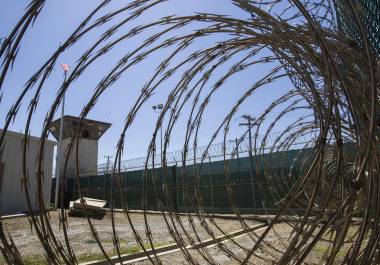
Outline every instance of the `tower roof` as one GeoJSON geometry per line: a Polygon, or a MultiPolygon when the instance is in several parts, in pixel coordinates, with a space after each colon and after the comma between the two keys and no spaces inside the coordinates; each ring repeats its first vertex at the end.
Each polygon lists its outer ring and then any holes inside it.
{"type": "MultiPolygon", "coordinates": [[[[105,132],[111,125],[110,123],[87,119],[83,119],[81,122],[81,138],[84,138],[98,140],[105,132]]],[[[63,118],[63,134],[62,139],[70,138],[74,136],[76,128],[81,118],[75,116],[65,115],[63,118]]],[[[60,130],[61,118],[59,118],[51,123],[49,130],[56,139],[59,140],[59,134],[60,130]]]]}

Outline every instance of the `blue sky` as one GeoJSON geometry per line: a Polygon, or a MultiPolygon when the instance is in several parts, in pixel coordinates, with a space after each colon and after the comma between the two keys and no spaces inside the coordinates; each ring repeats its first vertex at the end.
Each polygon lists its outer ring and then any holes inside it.
{"type": "MultiPolygon", "coordinates": [[[[3,127],[6,114],[13,102],[18,96],[27,80],[53,53],[67,38],[87,15],[101,1],[89,0],[73,0],[59,1],[49,0],[34,25],[26,34],[13,69],[8,75],[3,87],[4,95],[0,107],[0,128],[3,127]]],[[[106,161],[103,155],[114,155],[117,142],[127,114],[138,96],[142,87],[148,79],[155,68],[175,47],[155,53],[147,60],[128,71],[111,87],[102,95],[97,105],[90,113],[88,118],[112,123],[112,127],[101,139],[99,145],[99,163],[106,161]]],[[[90,97],[101,78],[117,63],[120,58],[133,49],[154,31],[149,31],[141,36],[124,41],[105,56],[88,68],[81,78],[71,85],[66,95],[66,114],[78,115],[90,97]]],[[[202,125],[198,141],[199,145],[205,145],[221,121],[234,103],[254,82],[267,73],[270,66],[261,65],[238,74],[225,83],[212,99],[205,115],[205,121],[202,125]]],[[[175,77],[160,87],[139,112],[133,126],[128,130],[124,159],[145,156],[158,115],[152,111],[151,106],[160,103],[165,103],[168,94],[176,85],[176,78],[175,77]]],[[[195,12],[213,12],[241,18],[250,18],[248,14],[231,4],[229,0],[177,0],[162,4],[121,29],[116,36],[127,33],[132,27],[150,22],[155,19],[172,14],[191,14],[195,12]]],[[[244,120],[238,118],[245,113],[257,115],[275,98],[291,88],[291,83],[285,79],[256,92],[239,110],[231,124],[230,139],[240,136],[244,129],[237,125],[244,120]]],[[[31,134],[37,136],[41,133],[43,121],[56,95],[63,78],[62,70],[57,66],[45,85],[35,114],[32,121],[31,134]]],[[[68,63],[73,68],[81,55],[109,26],[125,17],[125,13],[103,27],[98,28],[61,55],[57,63],[68,63]]],[[[7,0],[0,11],[0,37],[7,36],[23,12],[29,1],[20,0],[14,1],[7,0]]],[[[184,130],[190,105],[186,106],[172,135],[169,151],[181,149],[184,138],[184,130]]],[[[34,91],[30,91],[15,121],[9,128],[14,131],[23,131],[26,115],[26,108],[34,91]]],[[[218,41],[231,37],[221,34],[196,43],[188,52],[179,57],[183,59],[193,49],[200,49],[214,45],[218,41]]],[[[130,1],[112,1],[100,14],[119,8],[130,1]]],[[[190,27],[176,31],[175,35],[188,33],[202,24],[196,24],[190,27]]],[[[220,70],[220,74],[234,63],[246,53],[242,53],[220,70]]],[[[221,134],[215,142],[223,140],[221,134]]],[[[284,120],[283,126],[290,120],[284,120]]]]}

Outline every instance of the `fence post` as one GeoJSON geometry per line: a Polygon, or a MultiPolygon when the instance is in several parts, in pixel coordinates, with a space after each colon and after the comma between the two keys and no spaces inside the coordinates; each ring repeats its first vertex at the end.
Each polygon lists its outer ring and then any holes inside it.
{"type": "Polygon", "coordinates": [[[78,177],[78,181],[76,177],[73,182],[74,186],[73,184],[73,198],[71,198],[75,201],[76,200],[78,196],[77,195],[77,185],[78,183],[76,182],[79,181],[80,177],[79,179],[78,177]]]}
{"type": "Polygon", "coordinates": [[[109,175],[107,174],[103,174],[103,188],[104,200],[106,200],[106,175],[109,175]]]}
{"type": "Polygon", "coordinates": [[[210,184],[211,200],[211,211],[213,215],[214,213],[214,203],[213,186],[212,169],[211,157],[209,155],[209,163],[210,179],[210,184]]]}
{"type": "Polygon", "coordinates": [[[87,195],[87,197],[91,197],[90,194],[90,176],[87,176],[88,180],[87,183],[88,181],[87,195]]]}
{"type": "Polygon", "coordinates": [[[239,145],[238,140],[239,139],[235,138],[235,142],[236,148],[237,159],[239,160],[239,145]]]}

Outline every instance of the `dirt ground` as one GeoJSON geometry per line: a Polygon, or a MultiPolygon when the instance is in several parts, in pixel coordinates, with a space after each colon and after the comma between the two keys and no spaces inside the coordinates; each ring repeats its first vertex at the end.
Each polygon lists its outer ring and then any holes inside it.
{"type": "MultiPolygon", "coordinates": [[[[213,260],[209,261],[202,257],[199,251],[193,249],[189,250],[190,255],[201,265],[211,264],[230,265],[237,265],[242,263],[248,252],[255,243],[249,235],[245,234],[234,238],[235,242],[229,241],[225,241],[222,246],[229,251],[224,251],[222,247],[214,245],[206,248],[209,256],[213,258],[213,260]]],[[[290,226],[284,223],[275,225],[275,229],[270,231],[266,237],[264,245],[271,246],[259,249],[249,258],[250,264],[258,264],[262,265],[277,264],[277,260],[280,256],[278,251],[284,251],[285,247],[284,246],[289,243],[289,238],[292,230],[290,226]]],[[[177,264],[175,265],[189,264],[182,252],[177,252],[169,255],[159,256],[160,259],[163,264],[177,264]]],[[[320,244],[316,249],[311,252],[304,264],[324,264],[322,260],[323,252],[328,248],[320,244]]],[[[145,265],[152,264],[147,260],[139,262],[130,263],[136,265],[145,265]]],[[[265,227],[255,232],[256,235],[261,235],[265,229],[265,227]]],[[[340,264],[338,260],[335,264],[340,264]]]]}
{"type": "MultiPolygon", "coordinates": [[[[214,245],[199,250],[189,249],[189,255],[200,264],[240,264],[254,244],[255,239],[266,230],[263,228],[249,235],[245,234],[234,238],[234,241],[226,241],[219,245],[214,245]]],[[[4,229],[12,237],[26,264],[32,265],[43,264],[48,264],[43,256],[43,250],[36,233],[25,216],[11,219],[3,220],[4,229]]],[[[99,247],[91,234],[87,219],[75,217],[69,217],[68,228],[68,235],[71,246],[75,253],[79,262],[84,262],[103,258],[99,247]]],[[[194,231],[198,233],[199,240],[211,239],[204,227],[205,223],[209,226],[216,236],[222,235],[221,230],[227,233],[242,229],[242,224],[237,220],[218,218],[214,218],[215,225],[208,220],[202,225],[200,220],[195,216],[180,216],[184,231],[177,220],[171,227],[178,229],[186,244],[190,243],[188,236],[197,243],[197,238],[194,231]],[[188,233],[186,237],[184,230],[188,233]]],[[[275,260],[279,257],[292,238],[292,227],[286,223],[279,223],[266,235],[263,247],[256,250],[250,260],[251,264],[275,264],[275,260]]],[[[120,242],[122,254],[132,254],[141,252],[126,216],[121,213],[115,213],[114,219],[117,234],[120,242]]],[[[149,225],[155,248],[175,242],[171,236],[164,218],[161,214],[148,214],[146,221],[149,225]]],[[[115,255],[112,239],[111,215],[108,213],[102,220],[90,219],[99,235],[101,242],[107,253],[111,256],[115,255]]],[[[150,248],[148,243],[144,215],[140,213],[131,213],[130,217],[134,228],[142,239],[146,248],[150,248]]],[[[323,264],[323,255],[328,249],[328,243],[320,242],[309,254],[305,264],[323,264]]],[[[163,264],[189,264],[183,252],[178,251],[173,253],[159,257],[163,264]]],[[[53,232],[64,245],[63,229],[59,225],[58,212],[50,212],[53,232]]],[[[335,265],[339,264],[346,253],[344,249],[339,251],[335,265]]],[[[257,221],[245,220],[248,226],[253,226],[262,223],[257,221]]],[[[151,264],[149,260],[133,263],[139,265],[151,264]]],[[[348,233],[352,235],[356,234],[357,228],[352,227],[348,233]]],[[[0,256],[0,264],[5,264],[4,260],[0,256]]],[[[164,216],[169,220],[169,215],[164,216]]]]}
{"type": "MultiPolygon", "coordinates": [[[[3,220],[4,229],[13,239],[20,253],[26,260],[30,264],[39,264],[37,260],[43,263],[43,254],[44,252],[37,235],[34,229],[31,225],[27,217],[18,217],[16,218],[3,220]]],[[[75,217],[68,217],[68,235],[71,246],[80,261],[87,261],[101,257],[101,252],[91,233],[87,219],[75,217]]],[[[114,218],[116,230],[124,254],[131,254],[141,251],[137,244],[133,233],[126,216],[121,213],[115,213],[114,218]]],[[[154,242],[155,247],[160,246],[176,242],[171,237],[164,218],[161,214],[148,214],[147,219],[154,242]]],[[[112,234],[111,215],[108,213],[102,220],[90,219],[94,226],[106,251],[111,255],[114,254],[114,250],[112,238],[112,234]]],[[[197,231],[200,240],[210,239],[210,236],[202,226],[199,219],[195,216],[192,216],[192,222],[187,216],[181,216],[180,219],[184,228],[190,237],[197,241],[194,230],[197,231]],[[190,226],[191,222],[193,223],[194,229],[190,226]]],[[[130,216],[135,229],[148,247],[148,242],[146,234],[146,228],[143,214],[133,212],[130,216]]],[[[224,232],[231,232],[242,229],[241,223],[237,220],[214,218],[215,224],[219,226],[224,232]]],[[[56,236],[65,244],[63,230],[59,223],[59,217],[58,212],[50,212],[52,228],[56,236]]],[[[184,231],[180,227],[179,222],[175,222],[175,226],[184,238],[187,244],[190,242],[185,235],[184,231]]],[[[216,226],[207,221],[206,223],[211,227],[217,237],[222,234],[216,226]]],[[[245,221],[249,227],[259,223],[254,221],[245,221]]],[[[165,216],[169,219],[169,215],[165,216]]]]}

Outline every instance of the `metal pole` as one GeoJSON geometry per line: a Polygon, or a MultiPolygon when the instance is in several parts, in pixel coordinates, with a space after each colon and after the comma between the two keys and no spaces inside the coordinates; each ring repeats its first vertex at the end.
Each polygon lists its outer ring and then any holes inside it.
{"type": "Polygon", "coordinates": [[[235,138],[235,141],[237,153],[237,159],[239,159],[239,147],[238,140],[239,139],[235,138]]]}
{"type": "MultiPolygon", "coordinates": [[[[164,193],[165,185],[165,178],[163,170],[163,161],[162,144],[162,125],[161,123],[160,132],[160,154],[161,166],[162,184],[162,190],[164,193]]],[[[153,106],[152,107],[155,113],[161,113],[163,108],[163,104],[158,104],[153,106]]]]}
{"type": "Polygon", "coordinates": [[[239,154],[239,142],[237,138],[235,138],[236,147],[237,153],[237,157],[236,162],[237,170],[240,171],[240,164],[239,160],[240,162],[239,157],[240,159],[239,154]]]}
{"type": "Polygon", "coordinates": [[[91,177],[87,176],[88,180],[87,181],[87,186],[88,184],[87,189],[87,197],[91,197],[90,194],[90,178],[91,177]]]}
{"type": "Polygon", "coordinates": [[[106,200],[106,174],[103,174],[103,192],[104,198],[102,199],[106,200]]]}
{"type": "MultiPolygon", "coordinates": [[[[55,208],[58,208],[58,196],[60,188],[59,182],[60,180],[60,171],[61,161],[62,147],[63,127],[64,114],[65,98],[65,93],[64,91],[63,95],[61,112],[60,129],[59,136],[59,140],[57,149],[56,162],[56,169],[55,176],[56,180],[55,199],[55,208]]],[[[66,70],[64,73],[64,83],[66,82],[67,74],[66,70]]]]}
{"type": "Polygon", "coordinates": [[[210,185],[211,195],[210,193],[211,197],[211,202],[212,214],[214,214],[214,202],[213,187],[213,182],[212,173],[213,175],[212,168],[211,158],[209,155],[209,165],[210,169],[209,167],[210,173],[210,185]]]}
{"type": "Polygon", "coordinates": [[[252,193],[253,205],[254,209],[256,209],[255,194],[254,184],[253,182],[254,180],[253,175],[252,152],[252,144],[251,127],[251,118],[252,117],[248,116],[249,135],[249,151],[250,169],[250,174],[252,189],[252,193]]]}
{"type": "Polygon", "coordinates": [[[165,178],[163,170],[163,155],[162,150],[163,152],[162,147],[162,126],[161,124],[160,131],[160,150],[161,166],[161,172],[163,180],[163,190],[164,192],[165,184],[165,178]]]}
{"type": "Polygon", "coordinates": [[[179,187],[178,174],[177,169],[178,171],[177,162],[176,160],[176,166],[175,164],[176,168],[175,176],[176,184],[176,211],[179,212],[179,187]]]}
{"type": "Polygon", "coordinates": [[[251,115],[243,115],[242,117],[245,119],[247,119],[248,123],[240,124],[238,125],[243,126],[248,126],[249,142],[249,155],[250,173],[250,178],[252,190],[252,196],[253,204],[253,208],[256,209],[255,192],[254,185],[253,180],[254,182],[253,173],[253,169],[252,158],[253,160],[252,153],[252,145],[251,126],[251,119],[252,121],[251,115]]]}
{"type": "Polygon", "coordinates": [[[103,156],[106,158],[107,158],[107,165],[106,172],[104,173],[109,174],[110,172],[110,158],[112,158],[112,156],[108,155],[103,156]]]}
{"type": "Polygon", "coordinates": [[[110,170],[110,158],[112,158],[112,156],[108,155],[107,155],[103,157],[107,158],[107,168],[103,175],[104,175],[103,184],[104,185],[103,190],[104,196],[104,200],[106,200],[106,174],[109,174],[110,170]]]}

